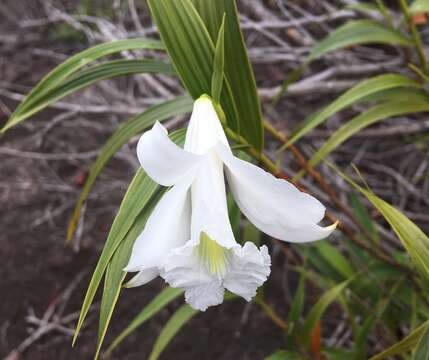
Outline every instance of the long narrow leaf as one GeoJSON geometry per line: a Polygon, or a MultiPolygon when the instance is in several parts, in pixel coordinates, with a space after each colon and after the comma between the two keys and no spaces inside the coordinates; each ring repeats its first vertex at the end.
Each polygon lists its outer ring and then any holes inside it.
{"type": "Polygon", "coordinates": [[[150,355],[149,360],[158,360],[159,356],[176,334],[192,317],[198,313],[198,311],[185,304],[180,307],[173,315],[168,321],[157,338],[152,351],[150,355]]]}
{"type": "MultiPolygon", "coordinates": [[[[263,137],[260,107],[253,76],[244,46],[236,12],[235,1],[206,1],[205,4],[210,7],[210,17],[216,24],[216,28],[209,27],[214,34],[208,31],[202,17],[206,18],[203,12],[198,12],[190,0],[148,0],[152,15],[157,25],[160,35],[173,64],[184,85],[194,99],[205,93],[211,93],[211,83],[215,50],[214,42],[216,41],[223,14],[226,13],[225,24],[225,31],[228,35],[225,39],[225,76],[220,101],[222,107],[225,113],[228,126],[237,133],[241,134],[245,139],[257,149],[262,149],[263,137]]],[[[198,1],[197,8],[201,11],[200,5],[198,1]]]]}
{"type": "Polygon", "coordinates": [[[417,101],[410,99],[406,100],[406,95],[403,101],[388,101],[380,105],[374,107],[355,117],[346,123],[332,135],[314,155],[309,162],[310,166],[315,166],[324,158],[336,148],[359,131],[373,124],[385,119],[410,113],[429,112],[429,98],[427,102],[417,101]]]}
{"type": "Polygon", "coordinates": [[[302,338],[304,343],[308,345],[311,339],[311,333],[313,329],[329,305],[339,297],[350,281],[348,280],[335,286],[326,292],[312,308],[309,313],[303,325],[302,332],[302,338]]]}
{"type": "MultiPolygon", "coordinates": [[[[158,191],[159,186],[147,176],[141,168],[140,168],[131,183],[125,195],[111,228],[103,250],[93,274],[84,299],[73,340],[73,345],[76,340],[96,293],[102,278],[113,255],[120,244],[123,240],[138,216],[153,196],[158,191]]],[[[172,140],[181,143],[184,141],[184,131],[179,131],[171,135],[172,140]]]]}
{"type": "Polygon", "coordinates": [[[211,83],[211,95],[214,100],[219,103],[221,94],[224,76],[224,31],[225,15],[223,19],[218,33],[215,50],[214,61],[213,65],[214,65],[213,73],[211,83]]]}
{"type": "Polygon", "coordinates": [[[308,117],[300,128],[292,134],[288,143],[282,148],[284,148],[292,144],[337,112],[369,96],[388,89],[399,88],[421,88],[420,84],[402,75],[394,74],[384,74],[364,81],[356,85],[342,95],[329,105],[319,112],[308,117]]]}
{"type": "Polygon", "coordinates": [[[105,355],[108,355],[129,335],[139,327],[145,322],[151,318],[167,305],[183,293],[183,289],[173,288],[166,288],[159,293],[150,303],[143,308],[143,309],[132,321],[114,340],[107,350],[105,355]]]}
{"type": "Polygon", "coordinates": [[[239,115],[240,131],[247,140],[258,149],[262,149],[263,145],[263,133],[262,114],[253,71],[248,56],[242,32],[240,28],[239,16],[235,0],[218,0],[214,1],[200,0],[192,0],[197,10],[205,24],[214,43],[224,14],[226,15],[225,20],[225,32],[227,35],[225,38],[225,66],[224,70],[232,91],[239,115]]]}
{"type": "Polygon", "coordinates": [[[416,347],[423,335],[429,327],[429,321],[427,321],[421,325],[417,328],[412,331],[409,335],[400,341],[378,354],[370,358],[369,360],[380,360],[389,357],[404,353],[411,350],[416,347]]]}
{"type": "Polygon", "coordinates": [[[6,124],[0,131],[1,133],[23,120],[20,114],[46,94],[48,91],[57,86],[65,79],[72,74],[86,65],[102,57],[128,50],[151,49],[163,49],[162,42],[140,38],[135,39],[129,39],[106,43],[95,46],[73,56],[57,67],[48,74],[36,85],[23,102],[19,105],[6,124]]]}
{"type": "Polygon", "coordinates": [[[107,268],[105,278],[105,282],[100,309],[99,326],[97,345],[96,353],[94,359],[98,358],[113,312],[121,291],[122,285],[127,273],[123,271],[128,262],[134,242],[145,227],[147,220],[153,208],[153,204],[157,202],[162,192],[156,195],[148,202],[148,204],[139,215],[129,231],[115,252],[107,268]]]}
{"type": "Polygon", "coordinates": [[[400,32],[381,23],[371,20],[355,20],[347,23],[334,31],[313,48],[309,56],[309,60],[313,60],[329,52],[352,45],[363,44],[369,44],[376,43],[394,45],[412,45],[412,41],[404,36],[400,32]]]}
{"type": "Polygon", "coordinates": [[[173,75],[174,71],[170,64],[157,60],[146,59],[142,60],[133,60],[124,59],[108,62],[96,65],[77,73],[66,79],[63,82],[47,91],[45,94],[21,109],[18,115],[13,116],[14,121],[6,124],[4,130],[17,124],[50,105],[52,103],[61,99],[70,94],[95,83],[102,80],[128,75],[143,73],[159,73],[169,75],[173,75]]]}
{"type": "Polygon", "coordinates": [[[72,215],[69,225],[67,235],[67,242],[72,239],[75,229],[79,219],[81,209],[88,196],[94,182],[101,171],[112,156],[127,142],[134,136],[146,130],[157,121],[161,122],[169,118],[187,113],[192,110],[192,99],[186,96],[183,96],[151,107],[141,114],[134,117],[129,120],[116,130],[103,147],[91,168],[72,215]]]}

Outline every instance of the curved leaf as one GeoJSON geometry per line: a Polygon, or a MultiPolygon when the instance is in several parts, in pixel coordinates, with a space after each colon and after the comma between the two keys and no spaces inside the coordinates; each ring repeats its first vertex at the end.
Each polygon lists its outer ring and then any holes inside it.
{"type": "Polygon", "coordinates": [[[329,52],[352,45],[377,43],[393,45],[411,45],[414,43],[396,30],[376,21],[370,20],[357,20],[348,22],[344,25],[339,27],[324,39],[311,50],[308,60],[311,61],[329,52]]]}
{"type": "Polygon", "coordinates": [[[71,241],[79,219],[81,209],[88,196],[94,182],[101,171],[112,156],[128,141],[134,136],[146,130],[157,121],[161,122],[169,118],[191,112],[193,104],[191,98],[184,96],[163,103],[149,108],[144,112],[130,119],[115,131],[103,147],[91,168],[74,210],[70,221],[67,233],[67,241],[71,241]]]}
{"type": "Polygon", "coordinates": [[[185,304],[180,307],[172,316],[168,321],[163,328],[161,332],[158,336],[150,355],[149,360],[157,360],[162,352],[177,333],[192,317],[198,313],[198,311],[185,304]]]}
{"type": "Polygon", "coordinates": [[[117,41],[101,44],[88,49],[71,57],[53,70],[42,79],[31,91],[23,102],[19,105],[6,124],[0,131],[0,134],[21,121],[22,121],[21,114],[24,112],[42,97],[46,95],[48,91],[62,83],[64,79],[91,62],[108,55],[129,50],[154,49],[163,49],[162,42],[140,38],[117,41]]]}
{"type": "Polygon", "coordinates": [[[303,325],[302,331],[301,335],[305,344],[308,345],[311,339],[311,333],[314,328],[318,322],[329,305],[339,297],[348,284],[349,284],[350,280],[347,280],[335,286],[326,292],[312,308],[309,313],[303,325]]]}
{"type": "Polygon", "coordinates": [[[389,89],[404,87],[407,88],[421,88],[420,84],[402,75],[396,74],[383,74],[370,79],[365,80],[350,89],[322,110],[312,115],[305,120],[302,126],[291,134],[290,139],[287,144],[282,147],[282,150],[292,144],[322,123],[328,118],[337,112],[363,99],[368,99],[368,96],[389,89]]]}
{"type": "Polygon", "coordinates": [[[122,285],[127,273],[123,271],[128,262],[134,242],[143,230],[153,208],[153,204],[157,202],[162,192],[161,190],[158,194],[153,196],[146,207],[141,212],[113,255],[111,260],[106,270],[102,299],[100,308],[99,327],[96,353],[94,359],[98,358],[113,312],[121,291],[122,285]]]}
{"type": "Polygon", "coordinates": [[[377,122],[391,117],[403,115],[408,113],[429,112],[429,101],[424,102],[411,99],[405,100],[405,96],[403,101],[389,101],[374,107],[355,117],[346,123],[333,134],[313,156],[309,161],[309,165],[314,166],[316,165],[332,151],[352,136],[361,130],[377,122]]]}
{"type": "MultiPolygon", "coordinates": [[[[150,179],[141,168],[137,172],[126,193],[113,223],[104,247],[93,274],[85,296],[78,321],[73,340],[74,344],[94,298],[102,278],[113,255],[121,243],[143,209],[158,190],[160,186],[150,179]]],[[[177,131],[171,135],[172,140],[180,143],[184,141],[184,131],[177,131]]]]}
{"type": "Polygon", "coordinates": [[[145,73],[160,73],[168,75],[173,75],[174,71],[170,64],[157,60],[148,59],[142,60],[133,60],[123,59],[104,63],[93,66],[78,73],[73,75],[69,78],[65,79],[62,83],[46,92],[43,96],[32,102],[28,105],[23,107],[18,114],[12,117],[2,130],[5,131],[9,128],[21,122],[37,112],[45,108],[50,104],[61,99],[66,96],[76,91],[102,80],[109,79],[116,77],[134,74],[145,73]]]}
{"type": "MultiPolygon", "coordinates": [[[[215,50],[214,41],[216,40],[224,12],[225,14],[225,31],[228,35],[225,39],[225,76],[220,101],[222,107],[225,112],[228,125],[233,131],[240,134],[258,150],[262,150],[263,138],[263,131],[260,107],[253,76],[245,50],[239,25],[234,1],[206,1],[200,4],[208,7],[209,18],[217,25],[209,28],[215,32],[209,33],[201,16],[205,17],[205,13],[198,12],[190,0],[148,0],[152,16],[156,23],[162,40],[179,77],[191,96],[195,99],[205,93],[210,94],[215,50]]],[[[197,8],[201,11],[201,7],[197,4],[197,8]]]]}
{"type": "Polygon", "coordinates": [[[108,355],[129,335],[144,323],[155,315],[172,301],[184,292],[182,289],[174,288],[165,288],[147,305],[141,311],[132,321],[114,340],[107,350],[105,355],[108,355]]]}
{"type": "Polygon", "coordinates": [[[415,329],[406,337],[392,346],[378,354],[370,358],[369,360],[379,360],[406,352],[411,350],[416,347],[423,335],[429,327],[429,321],[427,321],[415,329]]]}

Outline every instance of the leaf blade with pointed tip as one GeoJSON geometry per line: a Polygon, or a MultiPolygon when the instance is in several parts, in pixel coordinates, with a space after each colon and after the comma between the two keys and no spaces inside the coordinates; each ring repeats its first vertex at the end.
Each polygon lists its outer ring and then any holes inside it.
{"type": "Polygon", "coordinates": [[[124,51],[147,49],[157,49],[162,50],[163,46],[161,42],[154,40],[150,40],[141,38],[121,40],[113,42],[101,44],[90,48],[73,56],[58,66],[43,78],[32,90],[27,96],[25,100],[18,106],[5,125],[0,131],[2,133],[26,118],[24,111],[43,96],[50,90],[62,83],[65,79],[86,65],[102,57],[124,51]]]}
{"type": "Polygon", "coordinates": [[[225,15],[224,15],[218,34],[215,50],[214,59],[214,63],[213,61],[214,66],[212,78],[211,83],[211,95],[214,100],[219,104],[222,89],[224,74],[224,33],[225,15]]]}
{"type": "MultiPolygon", "coordinates": [[[[148,177],[144,172],[142,168],[140,168],[133,179],[123,199],[120,207],[110,230],[108,237],[93,274],[90,281],[83,303],[78,321],[73,339],[74,344],[92,303],[102,278],[113,255],[125,237],[131,227],[142,210],[158,190],[160,186],[148,177]]],[[[183,143],[185,134],[183,129],[174,133],[170,136],[172,140],[179,143],[183,143]]]]}
{"type": "Polygon", "coordinates": [[[151,107],[142,113],[130,119],[115,131],[102,148],[99,155],[91,167],[87,178],[78,200],[76,204],[70,220],[67,232],[67,241],[71,241],[78,222],[81,210],[96,179],[106,164],[115,153],[128,141],[134,136],[146,130],[157,121],[161,122],[169,118],[191,112],[193,104],[192,99],[187,96],[183,96],[151,107]]]}
{"type": "Polygon", "coordinates": [[[429,98],[427,102],[411,100],[393,101],[388,101],[372,108],[360,114],[347,122],[334,133],[316,152],[309,161],[309,166],[315,166],[345,141],[361,130],[369,126],[385,119],[410,113],[429,112],[429,98]]]}
{"type": "Polygon", "coordinates": [[[298,129],[292,133],[287,144],[282,147],[282,150],[294,143],[313,129],[318,126],[331,116],[349,106],[361,100],[366,99],[371,95],[390,89],[397,88],[421,88],[420,84],[402,75],[394,74],[383,74],[364,81],[356,85],[347,91],[333,102],[322,110],[308,117],[298,129]]]}
{"type": "Polygon", "coordinates": [[[412,350],[418,344],[424,333],[428,330],[429,326],[429,321],[427,321],[421,325],[412,331],[411,330],[410,334],[400,341],[376,355],[370,358],[369,360],[379,360],[384,359],[388,357],[397,355],[412,350]]]}
{"type": "Polygon", "coordinates": [[[309,62],[329,52],[352,45],[380,43],[383,44],[408,46],[414,44],[411,40],[407,38],[395,29],[388,27],[384,24],[373,20],[353,20],[341,26],[331,33],[311,50],[308,60],[309,62]]]}

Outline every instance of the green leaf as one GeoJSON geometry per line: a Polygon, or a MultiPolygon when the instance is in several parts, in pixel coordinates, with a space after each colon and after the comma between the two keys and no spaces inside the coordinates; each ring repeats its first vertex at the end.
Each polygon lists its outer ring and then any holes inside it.
{"type": "Polygon", "coordinates": [[[402,75],[394,74],[383,74],[370,79],[365,80],[350,89],[322,110],[312,115],[305,120],[303,124],[298,130],[293,132],[288,142],[282,149],[286,148],[308,133],[313,129],[322,123],[331,116],[337,112],[369,96],[388,89],[403,87],[408,88],[421,88],[420,84],[402,75]]]}
{"type": "Polygon", "coordinates": [[[343,173],[334,166],[330,164],[333,169],[366,197],[383,216],[392,228],[411,257],[412,261],[420,273],[421,273],[426,284],[429,284],[429,238],[422,230],[403,214],[394,207],[377,196],[369,190],[363,188],[357,184],[349,177],[343,173]]]}
{"type": "Polygon", "coordinates": [[[141,311],[123,331],[119,334],[108,348],[105,355],[108,355],[129,335],[145,322],[151,318],[158,313],[158,312],[183,293],[183,289],[171,288],[165,288],[147,305],[141,311]]]}
{"type": "Polygon", "coordinates": [[[309,161],[309,166],[315,166],[324,158],[332,152],[336,148],[359,131],[369,126],[385,119],[410,113],[429,112],[429,101],[419,101],[411,99],[406,99],[405,95],[403,101],[388,101],[382,104],[376,106],[360,114],[347,122],[336,131],[313,156],[309,161]]]}
{"type": "Polygon", "coordinates": [[[417,328],[412,331],[409,335],[400,341],[378,354],[370,358],[369,360],[379,360],[384,359],[388,357],[394,356],[412,350],[418,344],[420,340],[427,331],[429,327],[429,321],[427,321],[421,325],[417,328]]]}
{"type": "Polygon", "coordinates": [[[239,129],[244,138],[258,150],[263,149],[263,128],[261,108],[254,75],[248,56],[242,32],[240,28],[239,16],[235,0],[219,0],[215,1],[199,0],[192,0],[195,6],[207,28],[214,43],[224,14],[226,14],[225,25],[225,32],[227,36],[225,39],[225,64],[224,71],[230,85],[239,116],[239,129]]]}
{"type": "Polygon", "coordinates": [[[162,45],[159,41],[140,38],[123,40],[98,45],[88,49],[71,57],[65,62],[58,66],[42,79],[32,90],[23,102],[19,105],[6,124],[0,131],[2,133],[26,118],[26,113],[31,107],[51,90],[58,86],[68,77],[86,65],[102,57],[123,51],[145,49],[163,49],[162,45]]]}
{"type": "Polygon", "coordinates": [[[149,360],[155,360],[159,358],[159,356],[176,334],[181,328],[188,321],[195,315],[199,312],[198,311],[185,304],[180,307],[167,322],[158,336],[150,355],[149,360]]]}
{"type": "Polygon", "coordinates": [[[382,23],[371,20],[355,20],[349,22],[342,26],[341,26],[331,33],[311,50],[308,61],[313,60],[329,52],[352,45],[379,43],[381,44],[398,45],[411,45],[414,43],[398,31],[382,23]]]}
{"type": "MultiPolygon", "coordinates": [[[[104,287],[100,311],[98,336],[96,353],[94,359],[98,358],[105,335],[121,290],[122,285],[127,273],[123,271],[129,260],[133,244],[144,228],[153,207],[148,204],[139,215],[129,231],[115,252],[108,266],[106,271],[104,287]]],[[[150,203],[156,203],[160,196],[160,194],[151,199],[150,203]]]]}
{"type": "Polygon", "coordinates": [[[197,3],[198,12],[190,0],[177,1],[173,0],[148,0],[152,16],[156,23],[162,40],[176,71],[185,87],[194,99],[199,98],[202,94],[211,92],[211,83],[215,50],[214,42],[218,34],[223,15],[225,12],[225,32],[229,35],[225,39],[225,47],[224,78],[220,101],[222,107],[226,115],[228,127],[241,135],[258,150],[262,150],[263,140],[263,132],[261,111],[254,79],[244,46],[236,11],[235,2],[227,0],[197,3]],[[215,27],[208,26],[213,33],[209,33],[201,17],[206,18],[202,10],[206,6],[210,8],[208,13],[211,20],[217,23],[215,27]]]}
{"type": "MultiPolygon", "coordinates": [[[[123,240],[138,216],[152,197],[158,191],[159,186],[147,176],[140,167],[131,183],[125,195],[111,228],[103,250],[93,274],[84,299],[72,344],[74,344],[95,296],[97,290],[108,265],[113,255],[120,244],[123,240]]],[[[184,131],[178,131],[170,137],[177,142],[184,142],[184,131]]]]}
{"type": "Polygon", "coordinates": [[[361,188],[359,189],[379,211],[390,225],[410,255],[413,262],[416,267],[428,283],[429,280],[429,239],[427,235],[401,212],[369,191],[361,188]]]}
{"type": "Polygon", "coordinates": [[[429,327],[426,327],[426,328],[423,334],[420,339],[413,357],[413,360],[429,360],[429,327]]]}
{"type": "Polygon", "coordinates": [[[214,65],[213,73],[211,83],[211,95],[214,100],[219,104],[223,84],[224,74],[224,34],[225,14],[224,14],[217,38],[213,65],[214,65]]]}
{"type": "Polygon", "coordinates": [[[351,206],[355,215],[357,219],[364,228],[369,232],[377,244],[380,238],[373,221],[364,205],[361,202],[358,197],[356,192],[352,192],[350,196],[350,200],[351,206]]]}
{"type": "Polygon", "coordinates": [[[14,124],[6,124],[5,131],[8,127],[13,126],[50,105],[52,103],[61,99],[70,94],[99,81],[116,77],[134,74],[147,73],[160,73],[168,75],[173,75],[174,71],[170,64],[157,60],[145,59],[147,60],[130,60],[124,59],[122,60],[112,61],[96,65],[77,73],[66,79],[59,85],[51,89],[43,96],[36,101],[31,102],[31,104],[22,108],[18,116],[14,118],[14,124]]]}
{"type": "Polygon", "coordinates": [[[338,298],[349,283],[350,279],[335,286],[326,292],[311,309],[303,325],[302,330],[302,335],[303,342],[307,345],[309,344],[311,337],[311,333],[314,327],[330,304],[338,298]]]}
{"type": "Polygon", "coordinates": [[[169,118],[187,113],[192,111],[193,102],[189,97],[184,96],[150,107],[144,112],[132,118],[118,128],[108,140],[101,150],[97,158],[91,168],[72,215],[68,229],[67,236],[67,241],[71,241],[80,216],[81,208],[86,200],[94,182],[101,171],[112,156],[127,142],[134,136],[146,130],[157,121],[161,122],[169,118]]]}
{"type": "Polygon", "coordinates": [[[352,277],[355,273],[355,272],[349,262],[336,248],[336,247],[330,244],[325,240],[323,241],[318,241],[314,243],[314,247],[318,250],[322,257],[339,273],[346,279],[352,277]]]}
{"type": "Polygon", "coordinates": [[[429,12],[429,0],[415,0],[412,4],[410,8],[410,12],[414,14],[416,13],[420,13],[429,12]]]}
{"type": "Polygon", "coordinates": [[[80,329],[92,303],[99,285],[109,263],[113,255],[123,239],[128,232],[137,217],[144,207],[159,188],[159,185],[152,181],[144,172],[140,167],[131,183],[126,193],[113,223],[101,255],[94,271],[84,299],[75,333],[73,340],[73,345],[76,340],[79,333],[80,329]]]}

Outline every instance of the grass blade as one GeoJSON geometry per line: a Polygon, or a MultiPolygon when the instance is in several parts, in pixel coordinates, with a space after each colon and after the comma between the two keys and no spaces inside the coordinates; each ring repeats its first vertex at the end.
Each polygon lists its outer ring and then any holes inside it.
{"type": "Polygon", "coordinates": [[[311,339],[311,335],[312,331],[318,322],[329,305],[339,297],[343,291],[347,286],[351,280],[347,280],[335,286],[326,292],[312,308],[308,314],[306,319],[303,325],[301,335],[302,333],[302,338],[305,344],[309,345],[311,339]]]}
{"type": "Polygon", "coordinates": [[[421,325],[417,328],[412,331],[409,335],[400,341],[378,354],[370,358],[369,360],[379,360],[384,359],[388,357],[394,356],[411,350],[416,347],[420,340],[427,331],[429,327],[429,321],[427,321],[421,325]]]}
{"type": "Polygon", "coordinates": [[[239,116],[239,129],[242,135],[257,149],[261,150],[263,146],[263,129],[261,108],[256,86],[254,75],[251,64],[249,60],[243,36],[240,26],[239,18],[236,1],[232,0],[218,0],[214,1],[200,0],[192,0],[203,21],[206,26],[212,40],[216,41],[218,30],[222,21],[223,16],[225,13],[225,32],[227,36],[225,39],[225,64],[224,71],[230,85],[239,116]]]}
{"type": "Polygon", "coordinates": [[[380,105],[378,105],[355,117],[346,123],[333,134],[313,156],[308,163],[312,166],[316,165],[340,145],[359,131],[373,124],[391,117],[399,116],[410,113],[429,112],[429,101],[424,102],[411,99],[406,100],[406,95],[403,101],[388,101],[380,105]]]}
{"type": "Polygon", "coordinates": [[[103,341],[122,287],[122,285],[127,273],[123,271],[128,262],[134,242],[145,227],[147,220],[153,208],[152,204],[156,203],[161,194],[157,194],[150,200],[148,204],[139,215],[129,231],[115,252],[106,270],[105,281],[101,304],[100,311],[98,336],[96,353],[93,359],[97,359],[99,355],[103,341]]]}
{"type": "Polygon", "coordinates": [[[67,233],[67,241],[71,240],[77,225],[82,207],[87,198],[90,191],[97,177],[111,157],[127,142],[134,136],[146,130],[150,127],[157,121],[163,121],[174,116],[182,115],[191,111],[193,104],[191,98],[184,96],[151,107],[141,114],[132,118],[120,127],[115,132],[108,140],[101,150],[97,158],[91,168],[74,210],[70,221],[67,233]]]}
{"type": "Polygon", "coordinates": [[[335,30],[312,49],[308,59],[310,61],[320,57],[329,52],[352,45],[377,43],[393,45],[411,45],[414,43],[395,29],[389,27],[382,23],[371,20],[357,20],[349,22],[335,30]]]}
{"type": "Polygon", "coordinates": [[[225,15],[225,31],[228,35],[225,39],[225,61],[223,86],[220,99],[221,106],[225,113],[228,126],[236,133],[240,134],[257,149],[262,149],[263,141],[263,132],[261,112],[253,74],[248,60],[239,26],[237,13],[234,1],[194,1],[194,5],[190,0],[148,0],[152,16],[156,23],[161,37],[172,62],[182,82],[192,97],[196,99],[204,93],[210,93],[215,51],[214,41],[216,41],[224,13],[225,15]],[[210,19],[212,26],[208,26],[207,16],[210,19]]]}
{"type": "MultiPolygon", "coordinates": [[[[73,340],[74,344],[98,289],[102,278],[113,255],[143,209],[160,187],[145,174],[141,167],[137,172],[126,193],[113,223],[104,247],[93,274],[85,296],[78,321],[73,340]]],[[[181,143],[184,141],[184,131],[179,131],[171,135],[172,140],[181,143]]]]}
{"type": "Polygon", "coordinates": [[[99,81],[121,76],[143,73],[160,73],[168,75],[174,75],[174,71],[170,64],[157,60],[148,59],[140,60],[132,60],[124,59],[122,60],[112,61],[96,65],[77,73],[66,79],[59,85],[51,89],[36,101],[31,102],[31,104],[22,108],[18,115],[13,116],[14,120],[6,124],[4,131],[13,126],[23,121],[32,115],[47,107],[52,103],[61,99],[70,94],[95,83],[99,81]]]}
{"type": "Polygon", "coordinates": [[[221,94],[224,76],[224,33],[225,15],[224,15],[219,31],[218,35],[215,49],[214,62],[214,66],[212,78],[211,83],[211,95],[214,100],[219,103],[221,94]]]}
{"type": "Polygon", "coordinates": [[[295,142],[337,112],[363,99],[367,99],[369,96],[388,89],[399,88],[421,88],[420,84],[402,75],[394,74],[384,74],[364,81],[356,85],[350,89],[325,108],[317,113],[312,115],[305,120],[302,126],[291,134],[290,139],[286,145],[281,148],[284,149],[295,142]]]}
{"type": "Polygon", "coordinates": [[[140,38],[135,39],[129,39],[106,43],[95,46],[73,56],[57,67],[44,77],[32,90],[23,102],[19,105],[6,124],[0,131],[1,134],[11,127],[22,121],[21,114],[29,109],[34,103],[47,94],[47,92],[60,84],[68,77],[86,65],[102,57],[124,51],[130,50],[153,49],[163,49],[162,42],[140,38]]]}
{"type": "Polygon", "coordinates": [[[143,309],[132,321],[114,340],[107,350],[105,355],[108,355],[129,335],[145,322],[151,318],[158,313],[158,312],[183,293],[183,289],[173,288],[165,288],[147,305],[143,309]]]}
{"type": "Polygon", "coordinates": [[[158,336],[152,351],[150,355],[149,360],[157,360],[162,352],[177,333],[192,317],[198,313],[198,311],[185,304],[180,307],[172,316],[168,321],[163,328],[161,332],[158,336]]]}

